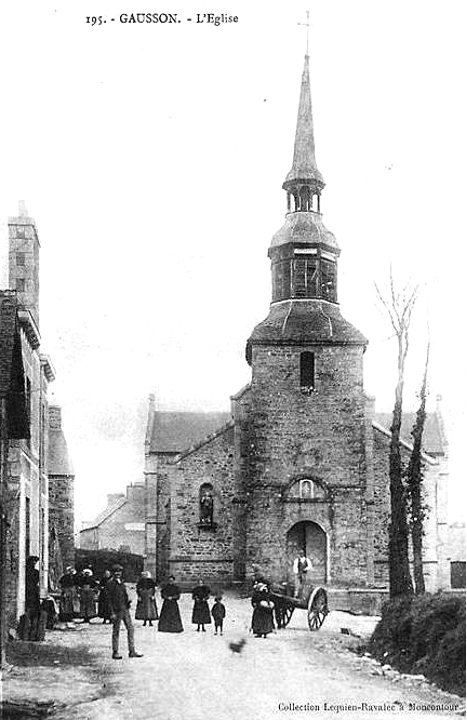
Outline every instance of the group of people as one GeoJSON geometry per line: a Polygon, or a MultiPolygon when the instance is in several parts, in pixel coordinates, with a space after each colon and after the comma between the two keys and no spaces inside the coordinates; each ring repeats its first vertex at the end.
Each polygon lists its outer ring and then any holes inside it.
{"type": "MultiPolygon", "coordinates": [[[[89,623],[91,619],[97,616],[102,618],[103,624],[108,623],[113,625],[112,638],[112,657],[117,660],[122,658],[119,652],[119,634],[122,621],[127,631],[129,657],[142,657],[135,649],[133,624],[130,612],[131,601],[122,576],[123,568],[120,564],[114,564],[112,571],[106,570],[100,581],[95,580],[91,568],[85,568],[78,574],[72,567],[68,567],[59,582],[61,587],[60,610],[59,616],[61,620],[68,621],[80,616],[84,623],[89,623]]],[[[162,606],[159,614],[156,601],[156,584],[148,571],[144,571],[136,586],[137,602],[135,612],[135,620],[143,620],[143,626],[153,626],[154,621],[158,620],[158,630],[162,632],[179,633],[184,631],[178,603],[181,592],[172,575],[161,589],[162,606]]],[[[211,609],[208,603],[211,593],[210,588],[200,579],[192,591],[193,606],[192,621],[197,627],[197,631],[205,632],[205,626],[214,621],[214,634],[223,634],[223,624],[226,612],[221,595],[216,595],[211,609]]]]}
{"type": "MultiPolygon", "coordinates": [[[[112,567],[112,571],[106,570],[100,581],[95,580],[91,568],[85,568],[78,574],[72,567],[68,567],[61,579],[60,619],[67,621],[79,616],[85,624],[98,615],[104,623],[112,623],[112,658],[117,659],[123,658],[119,653],[119,634],[122,621],[127,629],[129,657],[139,657],[143,656],[135,650],[133,622],[130,613],[131,602],[122,577],[123,566],[117,564],[112,567]]],[[[143,626],[153,626],[153,622],[158,621],[158,631],[178,634],[184,630],[178,602],[182,594],[174,576],[170,576],[167,583],[161,587],[162,607],[159,615],[156,600],[156,584],[148,571],[144,571],[136,586],[137,600],[134,620],[143,620],[143,626]]],[[[275,629],[275,621],[278,628],[284,626],[279,604],[275,604],[271,598],[269,585],[261,574],[256,573],[251,599],[253,609],[251,629],[255,636],[264,638],[275,629]]],[[[211,609],[208,602],[212,591],[200,578],[192,591],[193,606],[191,620],[198,632],[206,632],[206,626],[214,622],[214,635],[223,634],[223,626],[226,610],[221,595],[216,595],[211,609]]],[[[311,563],[304,553],[300,553],[295,560],[293,568],[295,577],[295,598],[302,592],[311,563]]]]}
{"type": "MultiPolygon", "coordinates": [[[[143,627],[147,623],[151,626],[153,620],[158,620],[158,630],[162,632],[180,633],[184,630],[178,603],[181,593],[180,588],[176,585],[174,576],[170,576],[168,582],[161,587],[162,608],[159,616],[155,598],[155,592],[156,586],[149,573],[145,572],[137,584],[136,589],[138,600],[135,615],[135,619],[143,620],[143,627]]],[[[214,622],[214,634],[223,634],[223,622],[226,612],[221,595],[216,595],[213,606],[209,608],[208,600],[211,594],[210,588],[204,584],[203,579],[199,579],[197,584],[192,591],[192,598],[194,602],[192,614],[192,623],[197,625],[197,631],[206,632],[205,625],[211,624],[211,615],[214,622]]]]}
{"type": "Polygon", "coordinates": [[[78,573],[73,567],[68,566],[59,581],[61,592],[59,611],[59,619],[66,622],[78,617],[82,618],[83,623],[89,623],[91,619],[98,615],[103,618],[104,622],[110,621],[110,616],[105,599],[105,586],[111,574],[107,569],[99,582],[95,577],[91,568],[85,568],[78,573]]]}

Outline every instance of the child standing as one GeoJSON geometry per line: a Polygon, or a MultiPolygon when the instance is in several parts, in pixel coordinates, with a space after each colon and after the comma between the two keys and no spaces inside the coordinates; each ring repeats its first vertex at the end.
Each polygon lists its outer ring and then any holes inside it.
{"type": "Polygon", "coordinates": [[[221,635],[223,635],[223,621],[226,614],[226,610],[224,605],[222,602],[222,596],[219,595],[215,597],[215,601],[212,607],[211,612],[214,622],[214,634],[217,635],[219,630],[221,635]]]}

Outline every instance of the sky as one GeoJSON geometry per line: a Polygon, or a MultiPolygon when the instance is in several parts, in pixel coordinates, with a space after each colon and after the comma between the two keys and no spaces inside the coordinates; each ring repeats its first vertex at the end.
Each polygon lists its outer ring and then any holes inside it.
{"type": "Polygon", "coordinates": [[[120,23],[120,14],[142,11],[135,2],[17,2],[2,10],[0,91],[4,102],[0,140],[0,258],[2,287],[6,287],[7,222],[23,199],[38,228],[41,243],[40,350],[49,354],[57,373],[50,399],[63,407],[63,422],[76,473],[76,522],[92,519],[105,506],[107,493],[123,492],[127,484],[143,481],[145,423],[148,394],[154,392],[159,409],[229,410],[229,398],[250,380],[250,370],[244,358],[245,343],[254,326],[267,316],[271,290],[267,249],[287,210],[282,184],[291,165],[301,75],[306,45],[306,10],[310,12],[309,50],[317,164],[326,182],[321,208],[325,225],[336,235],[342,253],[339,264],[339,299],[343,315],[366,335],[365,386],[381,411],[392,408],[396,368],[395,344],[387,319],[376,298],[375,287],[387,288],[390,267],[399,286],[409,282],[419,285],[419,298],[413,320],[404,403],[407,410],[416,405],[428,334],[431,341],[430,408],[440,394],[450,446],[451,494],[450,519],[463,519],[465,463],[462,458],[466,424],[464,299],[466,123],[465,90],[465,2],[342,0],[279,2],[213,1],[208,9],[176,1],[143,11],[177,13],[178,23],[120,23]],[[237,23],[197,23],[197,11],[239,16],[237,23]],[[99,15],[108,22],[93,25],[85,18],[99,15]]]}

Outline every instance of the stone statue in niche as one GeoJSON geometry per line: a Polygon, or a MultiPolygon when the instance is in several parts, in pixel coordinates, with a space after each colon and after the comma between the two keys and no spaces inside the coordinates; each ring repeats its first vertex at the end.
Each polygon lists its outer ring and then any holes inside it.
{"type": "Polygon", "coordinates": [[[212,493],[209,489],[204,489],[200,499],[200,523],[203,525],[213,525],[213,509],[214,503],[212,493]]]}

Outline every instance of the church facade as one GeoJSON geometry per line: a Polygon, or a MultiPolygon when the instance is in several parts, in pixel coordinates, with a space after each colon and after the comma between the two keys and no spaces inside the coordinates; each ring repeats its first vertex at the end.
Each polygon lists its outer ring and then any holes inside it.
{"type": "MultiPolygon", "coordinates": [[[[339,246],[333,234],[322,224],[321,197],[325,184],[316,162],[307,55],[303,71],[292,167],[283,184],[288,204],[284,226],[274,235],[268,253],[271,262],[272,299],[268,316],[254,328],[246,344],[246,357],[251,369],[251,382],[231,398],[231,413],[159,413],[151,396],[146,439],[146,563],[159,581],[173,573],[179,582],[190,584],[198,577],[222,584],[246,579],[256,565],[275,582],[291,581],[293,557],[303,550],[312,561],[311,582],[339,586],[375,587],[387,584],[387,531],[389,508],[388,452],[389,434],[387,419],[375,415],[373,399],[365,394],[363,382],[363,357],[368,340],[342,316],[337,294],[339,246]]],[[[430,510],[425,529],[425,572],[428,590],[448,585],[447,566],[443,555],[446,527],[446,447],[438,415],[431,415],[428,422],[424,456],[426,500],[430,510]]],[[[411,444],[402,440],[402,451],[408,461],[411,444]]]]}

